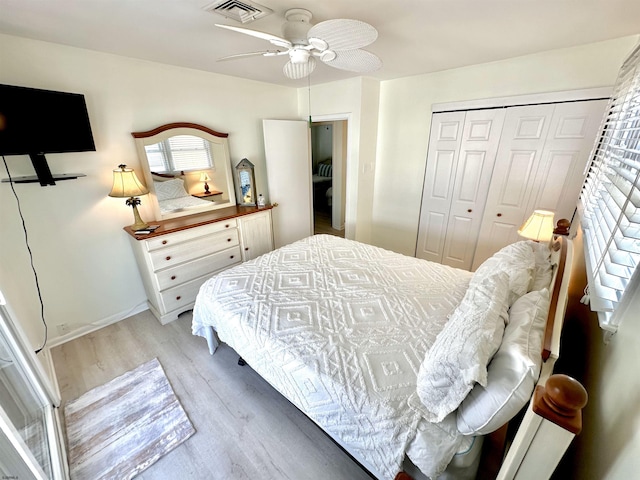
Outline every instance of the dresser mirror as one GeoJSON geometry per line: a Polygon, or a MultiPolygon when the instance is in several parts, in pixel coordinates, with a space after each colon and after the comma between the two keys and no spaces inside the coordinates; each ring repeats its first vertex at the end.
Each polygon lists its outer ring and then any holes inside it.
{"type": "Polygon", "coordinates": [[[229,154],[227,134],[217,132],[201,125],[189,123],[172,123],[144,132],[132,132],[149,194],[148,199],[154,210],[155,220],[163,220],[232,206],[236,204],[233,174],[229,154]]]}

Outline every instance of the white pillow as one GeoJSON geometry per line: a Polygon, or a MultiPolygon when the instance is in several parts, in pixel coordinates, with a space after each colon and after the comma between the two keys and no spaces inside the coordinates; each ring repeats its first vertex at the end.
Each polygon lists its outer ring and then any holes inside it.
{"type": "Polygon", "coordinates": [[[526,240],[508,245],[483,262],[478,268],[471,279],[470,286],[483,281],[487,277],[492,275],[497,272],[507,272],[509,276],[509,307],[513,304],[515,300],[529,291],[531,285],[535,263],[535,257],[532,249],[526,240]]]}
{"type": "Polygon", "coordinates": [[[486,386],[476,385],[461,404],[457,412],[457,425],[460,432],[465,435],[484,435],[496,430],[513,418],[530,400],[536,382],[539,376],[542,362],[541,354],[545,325],[550,301],[548,289],[530,292],[517,300],[511,308],[509,314],[512,319],[506,327],[502,344],[488,367],[488,378],[486,386]]]}
{"type": "Polygon", "coordinates": [[[508,275],[502,271],[486,278],[481,282],[469,288],[460,304],[453,313],[427,353],[420,367],[417,380],[417,392],[427,412],[425,418],[432,422],[440,422],[446,415],[455,410],[477,382],[486,386],[487,376],[487,365],[501,343],[507,315],[508,275]]]}
{"type": "Polygon", "coordinates": [[[541,290],[544,288],[549,288],[552,279],[553,269],[551,262],[551,250],[546,242],[539,243],[531,241],[529,243],[534,253],[535,263],[532,283],[530,291],[541,290]]]}
{"type": "Polygon", "coordinates": [[[156,196],[159,201],[177,198],[185,197],[189,196],[184,187],[184,183],[183,179],[179,178],[175,178],[175,179],[159,182],[154,181],[154,187],[156,196]]]}

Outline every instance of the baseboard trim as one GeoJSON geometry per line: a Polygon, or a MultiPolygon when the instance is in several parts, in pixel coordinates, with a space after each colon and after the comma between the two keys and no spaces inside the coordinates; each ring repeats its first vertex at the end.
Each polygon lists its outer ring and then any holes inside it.
{"type": "Polygon", "coordinates": [[[106,318],[93,323],[84,325],[64,335],[50,338],[47,343],[49,349],[53,348],[90,333],[120,321],[149,309],[147,302],[146,301],[126,311],[118,313],[106,318]]]}

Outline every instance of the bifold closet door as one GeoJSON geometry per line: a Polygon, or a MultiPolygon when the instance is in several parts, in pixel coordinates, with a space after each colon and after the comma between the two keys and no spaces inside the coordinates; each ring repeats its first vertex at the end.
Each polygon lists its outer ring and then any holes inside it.
{"type": "Polygon", "coordinates": [[[564,218],[571,219],[575,209],[584,174],[607,101],[603,100],[587,101],[515,107],[508,107],[499,147],[472,266],[473,271],[485,260],[506,245],[522,240],[517,234],[517,230],[535,209],[553,210],[556,219],[564,218]]]}
{"type": "Polygon", "coordinates": [[[504,108],[463,112],[440,113],[432,115],[432,124],[426,169],[416,253],[417,257],[468,270],[471,266],[483,214],[483,210],[490,182],[504,118],[504,108]]]}

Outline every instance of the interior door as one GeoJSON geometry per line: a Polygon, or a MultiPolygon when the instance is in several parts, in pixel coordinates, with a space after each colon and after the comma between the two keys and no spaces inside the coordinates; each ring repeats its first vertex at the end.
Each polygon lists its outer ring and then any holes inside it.
{"type": "Polygon", "coordinates": [[[485,260],[501,248],[518,240],[517,231],[528,213],[529,200],[534,186],[534,181],[551,121],[554,105],[550,104],[508,108],[494,168],[494,172],[488,194],[482,224],[472,265],[473,271],[485,260]]]}
{"type": "Polygon", "coordinates": [[[442,263],[457,268],[469,270],[471,267],[483,215],[484,208],[491,179],[505,115],[504,109],[470,111],[466,113],[461,145],[457,165],[443,255],[442,263]]]}
{"type": "Polygon", "coordinates": [[[529,213],[536,209],[541,209],[555,212],[555,220],[563,218],[571,220],[575,210],[584,178],[584,170],[590,159],[590,155],[608,100],[593,100],[560,104],[556,105],[543,152],[535,183],[540,186],[538,193],[531,198],[527,211],[529,213]]]}
{"type": "Polygon", "coordinates": [[[416,257],[436,262],[441,262],[443,256],[448,219],[458,158],[462,136],[465,112],[452,112],[433,115],[428,151],[416,252],[416,257]]]}
{"type": "Polygon", "coordinates": [[[263,127],[268,188],[270,203],[278,206],[272,210],[274,246],[278,248],[313,234],[312,201],[311,159],[309,127],[307,121],[289,120],[276,120],[264,119],[263,127]]]}

